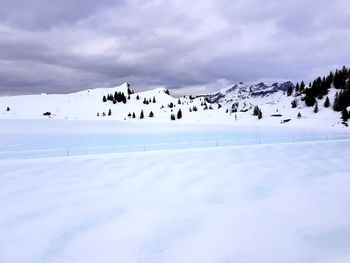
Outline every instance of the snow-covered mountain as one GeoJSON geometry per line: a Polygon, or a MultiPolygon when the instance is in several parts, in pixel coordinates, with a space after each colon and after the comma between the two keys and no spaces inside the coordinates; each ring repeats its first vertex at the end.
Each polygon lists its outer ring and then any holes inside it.
{"type": "Polygon", "coordinates": [[[294,85],[290,82],[286,82],[281,84],[275,83],[269,86],[262,82],[258,84],[254,85],[247,85],[241,82],[236,84],[229,88],[225,88],[219,91],[205,96],[209,98],[211,101],[216,103],[221,102],[235,102],[240,101],[247,98],[262,97],[268,96],[277,92],[286,92],[290,86],[291,87],[294,88],[294,85]]]}
{"type": "MultiPolygon", "coordinates": [[[[314,113],[313,107],[306,107],[300,96],[296,98],[294,92],[291,97],[286,95],[287,88],[294,87],[290,81],[281,84],[275,83],[270,86],[260,83],[256,85],[247,85],[240,83],[214,93],[197,97],[187,96],[180,98],[175,98],[168,94],[167,89],[161,88],[136,93],[130,92],[129,84],[125,83],[120,86],[112,88],[103,88],[91,89],[69,94],[51,94],[12,96],[0,97],[0,119],[45,119],[49,118],[56,119],[81,120],[114,120],[125,121],[170,122],[172,114],[176,122],[189,123],[211,123],[253,125],[281,125],[323,127],[342,126],[339,114],[328,108],[323,107],[324,99],[318,100],[318,114],[314,113]],[[261,109],[263,118],[259,120],[252,114],[255,105],[261,109]],[[123,102],[113,101],[116,94],[123,94],[127,99],[123,102]],[[296,100],[297,107],[291,108],[291,100],[296,100]],[[181,110],[181,119],[177,118],[179,110],[181,110]],[[143,111],[143,118],[140,117],[143,111]]],[[[328,96],[332,102],[336,91],[331,89],[328,96]]]]}

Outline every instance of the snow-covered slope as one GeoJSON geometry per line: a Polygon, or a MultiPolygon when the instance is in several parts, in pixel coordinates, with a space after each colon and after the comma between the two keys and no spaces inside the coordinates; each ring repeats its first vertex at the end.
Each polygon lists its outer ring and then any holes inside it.
{"type": "MultiPolygon", "coordinates": [[[[218,103],[228,110],[229,114],[239,123],[244,124],[258,124],[274,125],[282,124],[288,126],[302,126],[321,127],[325,128],[330,127],[343,127],[340,117],[340,113],[332,111],[332,105],[328,108],[323,107],[326,96],[321,99],[317,99],[318,111],[316,114],[313,107],[307,107],[302,100],[302,96],[296,95],[294,90],[291,96],[287,96],[287,91],[290,87],[294,89],[294,85],[289,81],[284,83],[275,83],[270,86],[260,83],[256,85],[247,85],[243,83],[238,83],[233,86],[208,95],[201,96],[213,103],[218,103]],[[252,116],[253,110],[256,105],[262,110],[263,118],[257,121],[257,117],[252,116]],[[297,107],[293,108],[291,102],[296,99],[297,107]]],[[[333,102],[336,90],[333,88],[329,90],[328,98],[333,102]]]]}
{"type": "MultiPolygon", "coordinates": [[[[290,81],[280,84],[276,83],[270,86],[260,83],[256,85],[247,85],[240,83],[212,94],[200,96],[196,98],[186,96],[179,99],[167,94],[166,89],[160,88],[131,94],[125,103],[121,102],[115,104],[109,100],[103,103],[103,96],[113,95],[117,92],[123,93],[128,96],[128,83],[117,87],[92,89],[70,94],[51,94],[12,96],[0,97],[0,119],[45,119],[49,118],[75,120],[107,120],[155,122],[170,122],[173,113],[177,122],[188,123],[231,124],[235,125],[306,126],[329,128],[333,126],[342,127],[339,113],[333,111],[331,107],[327,109],[323,107],[324,98],[318,101],[319,113],[314,113],[312,107],[308,107],[294,94],[288,97],[286,93],[289,87],[294,87],[290,81]],[[254,106],[259,106],[264,117],[260,120],[252,115],[254,106]],[[295,98],[299,105],[295,108],[291,108],[291,102],[295,98]],[[179,108],[183,114],[181,119],[177,119],[179,108]],[[140,119],[141,110],[144,114],[144,118],[140,119]],[[148,100],[149,104],[144,104],[144,100],[148,100]],[[155,117],[150,117],[151,111],[155,117]],[[301,117],[296,117],[300,111],[301,117]],[[44,115],[48,111],[50,116],[44,115]],[[109,117],[108,111],[112,111],[109,117]],[[289,119],[289,122],[282,122],[289,119]],[[174,107],[169,107],[172,103],[174,107]]],[[[328,96],[332,103],[336,90],[331,89],[328,96]]]]}
{"type": "MultiPolygon", "coordinates": [[[[96,120],[94,119],[136,121],[140,120],[141,111],[145,112],[143,121],[160,122],[164,121],[169,122],[171,114],[177,115],[180,108],[182,112],[182,122],[216,122],[224,119],[225,113],[224,109],[218,110],[209,110],[211,104],[207,103],[208,110],[203,110],[204,106],[200,105],[204,103],[204,98],[192,98],[188,97],[180,98],[181,104],[179,104],[179,98],[174,98],[166,93],[166,89],[160,88],[155,89],[132,94],[125,104],[121,102],[115,104],[111,101],[103,102],[103,96],[117,92],[124,93],[126,97],[128,93],[128,88],[127,83],[120,86],[112,88],[108,88],[92,89],[70,94],[34,95],[14,96],[0,97],[0,118],[35,119],[49,118],[62,119],[96,120]],[[50,112],[52,116],[43,116],[45,112],[50,112]],[[152,110],[154,117],[150,119],[149,115],[152,110]],[[145,99],[152,102],[146,104],[143,103],[145,99]],[[135,113],[136,118],[129,117],[129,112],[131,116],[135,113]],[[198,111],[193,111],[193,107],[197,107],[198,111]],[[109,108],[112,114],[108,116],[109,108]],[[175,106],[169,107],[170,103],[175,106]],[[9,111],[6,110],[9,106],[9,111]]],[[[218,108],[217,104],[211,107],[213,107],[218,108]]]]}

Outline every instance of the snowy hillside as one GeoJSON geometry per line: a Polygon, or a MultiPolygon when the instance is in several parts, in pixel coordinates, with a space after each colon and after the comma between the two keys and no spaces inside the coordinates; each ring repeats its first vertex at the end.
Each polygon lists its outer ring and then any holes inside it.
{"type": "MultiPolygon", "coordinates": [[[[150,122],[169,122],[173,121],[185,123],[191,123],[278,126],[282,125],[302,127],[306,126],[313,127],[343,127],[339,113],[323,107],[324,99],[318,101],[318,114],[313,113],[313,107],[307,107],[296,97],[297,107],[292,108],[291,103],[294,99],[295,93],[290,96],[286,95],[287,89],[294,86],[290,81],[285,83],[268,86],[263,83],[251,86],[240,83],[212,94],[199,96],[195,98],[189,95],[181,98],[175,98],[168,94],[166,89],[161,88],[135,93],[131,92],[127,82],[117,87],[92,89],[70,94],[34,95],[12,96],[0,97],[0,119],[44,119],[48,118],[74,120],[115,120],[133,122],[137,121],[150,122]],[[262,113],[262,118],[258,119],[253,113],[255,105],[259,107],[262,113]],[[125,101],[117,102],[114,97],[118,94],[123,94],[125,101]]],[[[335,90],[331,89],[329,93],[330,102],[334,100],[335,90]]]]}
{"type": "MultiPolygon", "coordinates": [[[[299,126],[324,127],[343,127],[339,112],[332,111],[332,103],[328,108],[324,107],[325,97],[317,100],[318,110],[316,114],[313,107],[307,107],[303,101],[301,96],[295,92],[295,86],[290,82],[286,82],[281,84],[275,83],[270,86],[260,83],[256,85],[246,85],[242,83],[238,83],[233,86],[208,95],[203,95],[203,97],[208,99],[211,103],[218,103],[228,110],[231,116],[239,123],[245,124],[258,123],[268,125],[272,125],[281,124],[289,126],[299,126]],[[262,119],[257,122],[257,118],[252,116],[255,106],[260,107],[262,114],[262,119]],[[289,88],[293,89],[292,95],[287,96],[287,91],[289,88]],[[296,105],[294,109],[292,103],[295,99],[296,105]]],[[[331,88],[328,94],[329,101],[333,102],[337,89],[331,88]]]]}
{"type": "Polygon", "coordinates": [[[217,111],[218,106],[214,104],[216,110],[211,110],[210,105],[207,105],[208,110],[203,111],[204,105],[204,98],[199,98],[195,99],[188,96],[184,98],[174,98],[166,93],[166,89],[160,88],[142,92],[131,94],[126,101],[126,103],[120,102],[114,104],[112,101],[103,101],[104,96],[112,95],[119,92],[128,96],[128,88],[127,83],[120,86],[112,88],[105,88],[86,90],[80,92],[68,94],[38,95],[10,96],[0,98],[1,111],[0,118],[7,119],[45,119],[49,118],[75,120],[120,120],[135,121],[140,120],[141,110],[144,114],[144,121],[160,122],[164,121],[169,122],[172,114],[176,117],[180,108],[183,116],[182,119],[186,122],[213,121],[222,120],[224,117],[218,118],[216,117],[225,115],[224,109],[217,111]],[[151,112],[153,113],[153,118],[149,117],[151,112]],[[132,117],[134,112],[135,118],[132,117]]]}

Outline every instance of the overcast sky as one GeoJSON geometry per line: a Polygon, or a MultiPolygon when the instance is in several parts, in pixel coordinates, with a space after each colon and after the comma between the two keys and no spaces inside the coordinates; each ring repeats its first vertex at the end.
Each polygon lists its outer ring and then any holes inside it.
{"type": "Polygon", "coordinates": [[[321,0],[185,0],[168,1],[160,0],[0,0],[0,93],[29,93],[46,92],[65,93],[94,87],[113,86],[129,81],[137,90],[161,86],[177,88],[209,87],[213,89],[239,82],[256,82],[264,80],[269,83],[275,80],[309,80],[319,74],[324,74],[333,69],[350,64],[350,0],[325,1],[321,0]]]}

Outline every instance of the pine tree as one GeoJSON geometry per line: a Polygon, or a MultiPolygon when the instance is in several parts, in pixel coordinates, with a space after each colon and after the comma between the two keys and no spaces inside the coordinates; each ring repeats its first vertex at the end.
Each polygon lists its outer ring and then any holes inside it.
{"type": "Polygon", "coordinates": [[[141,110],[140,117],[140,119],[143,119],[144,118],[144,114],[143,110],[141,110]]]}
{"type": "Polygon", "coordinates": [[[132,118],[136,118],[136,116],[135,112],[133,112],[132,117],[132,118]]]}
{"type": "Polygon", "coordinates": [[[198,110],[196,106],[193,106],[193,111],[196,112],[198,110]]]}
{"type": "Polygon", "coordinates": [[[335,111],[339,111],[340,110],[339,107],[339,94],[337,91],[334,98],[333,106],[333,110],[335,111]]]}
{"type": "Polygon", "coordinates": [[[106,96],[103,96],[103,102],[107,102],[107,100],[106,96]]]}
{"type": "Polygon", "coordinates": [[[349,111],[348,113],[347,109],[344,109],[342,112],[342,120],[345,122],[347,122],[349,118],[349,111]]]}
{"type": "Polygon", "coordinates": [[[300,119],[302,117],[300,112],[298,112],[297,118],[300,119]]]}
{"type": "Polygon", "coordinates": [[[255,106],[253,110],[253,116],[258,116],[260,110],[258,106],[255,106]]]}
{"type": "Polygon", "coordinates": [[[6,110],[8,113],[10,111],[10,107],[7,107],[6,110]]]}
{"type": "Polygon", "coordinates": [[[97,112],[97,117],[99,117],[99,112],[97,112]]]}
{"type": "Polygon", "coordinates": [[[318,113],[318,103],[316,102],[313,112],[316,113],[318,113]]]}
{"type": "Polygon", "coordinates": [[[181,102],[180,97],[178,100],[178,103],[180,106],[181,102]]]}
{"type": "Polygon", "coordinates": [[[111,108],[110,110],[109,108],[108,115],[109,116],[113,115],[112,114],[111,108]]]}
{"type": "Polygon", "coordinates": [[[258,115],[258,119],[261,119],[262,117],[262,112],[259,108],[258,113],[257,117],[258,115]]]}
{"type": "Polygon", "coordinates": [[[297,106],[297,101],[295,99],[291,102],[292,108],[296,108],[297,106]]]}
{"type": "Polygon", "coordinates": [[[149,117],[152,118],[154,117],[154,115],[152,111],[149,113],[149,117]]]}
{"type": "Polygon", "coordinates": [[[138,94],[136,97],[136,100],[139,100],[140,98],[138,94]]]}
{"type": "Polygon", "coordinates": [[[173,121],[177,120],[176,119],[174,114],[171,114],[170,119],[173,121]]]}
{"type": "Polygon", "coordinates": [[[153,103],[156,103],[156,100],[154,96],[153,99],[153,103]]]}
{"type": "Polygon", "coordinates": [[[125,104],[127,103],[127,99],[124,94],[123,92],[121,95],[122,102],[125,104]]]}
{"type": "Polygon", "coordinates": [[[305,92],[305,103],[308,107],[315,106],[313,105],[317,102],[316,101],[314,94],[313,94],[311,89],[306,89],[305,92]]]}
{"type": "Polygon", "coordinates": [[[132,115],[129,111],[128,116],[130,119],[132,116],[132,115]]]}
{"type": "Polygon", "coordinates": [[[293,87],[291,86],[289,86],[287,92],[287,96],[291,96],[293,92],[293,87]]]}
{"type": "Polygon", "coordinates": [[[177,113],[177,119],[181,119],[182,117],[182,112],[180,108],[177,113]]]}
{"type": "Polygon", "coordinates": [[[327,96],[324,103],[324,107],[327,108],[331,105],[330,104],[329,97],[327,96]]]}
{"type": "Polygon", "coordinates": [[[134,93],[134,92],[135,91],[131,90],[130,85],[127,81],[127,91],[128,95],[130,95],[134,93]]]}

